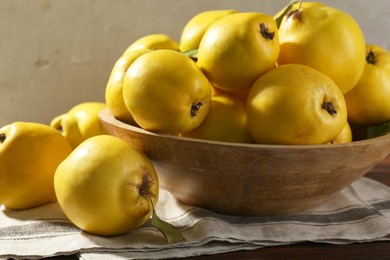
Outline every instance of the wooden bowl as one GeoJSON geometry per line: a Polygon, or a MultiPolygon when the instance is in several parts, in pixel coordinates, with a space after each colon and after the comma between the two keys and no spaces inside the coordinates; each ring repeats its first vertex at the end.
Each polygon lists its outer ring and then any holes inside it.
{"type": "Polygon", "coordinates": [[[322,203],[363,175],[380,162],[390,151],[390,134],[368,140],[358,141],[346,144],[312,145],[268,145],[229,143],[194,139],[150,132],[124,123],[116,119],[106,109],[100,112],[99,116],[109,133],[130,143],[145,153],[153,161],[159,176],[161,187],[167,189],[178,199],[190,205],[202,207],[224,214],[248,216],[278,215],[303,211],[309,209],[322,203]]]}

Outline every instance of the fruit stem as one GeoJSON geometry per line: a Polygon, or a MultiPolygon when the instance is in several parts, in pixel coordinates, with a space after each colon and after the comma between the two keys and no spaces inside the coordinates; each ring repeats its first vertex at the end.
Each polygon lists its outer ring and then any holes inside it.
{"type": "Polygon", "coordinates": [[[375,55],[373,51],[371,49],[367,54],[366,59],[367,63],[371,64],[375,64],[375,55]]]}
{"type": "Polygon", "coordinates": [[[145,169],[142,170],[145,170],[144,174],[142,176],[142,182],[140,188],[139,186],[139,190],[141,195],[145,196],[149,195],[147,193],[149,187],[151,186],[152,180],[150,173],[145,169]]]}
{"type": "Polygon", "coordinates": [[[269,32],[268,29],[264,23],[261,23],[260,26],[260,31],[263,37],[267,40],[272,40],[274,38],[275,34],[275,32],[269,32]]]}
{"type": "Polygon", "coordinates": [[[199,102],[195,104],[192,104],[191,109],[191,116],[193,117],[197,116],[197,114],[202,105],[202,104],[203,103],[199,102]]]}
{"type": "Polygon", "coordinates": [[[0,136],[0,143],[3,143],[6,139],[6,134],[5,133],[1,133],[0,136]]]}
{"type": "Polygon", "coordinates": [[[304,1],[300,0],[298,10],[300,10],[302,5],[302,2],[304,1]]]}
{"type": "Polygon", "coordinates": [[[189,57],[195,62],[197,62],[198,58],[198,49],[193,49],[195,50],[191,50],[184,52],[183,53],[183,54],[189,57]]]}
{"type": "Polygon", "coordinates": [[[325,102],[322,104],[322,108],[326,110],[327,110],[327,112],[331,115],[337,114],[337,112],[332,102],[328,101],[330,102],[325,102]]]}

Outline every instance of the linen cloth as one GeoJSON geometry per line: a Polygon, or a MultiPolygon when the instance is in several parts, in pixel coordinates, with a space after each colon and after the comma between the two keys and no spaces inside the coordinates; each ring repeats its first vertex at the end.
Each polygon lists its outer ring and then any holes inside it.
{"type": "Polygon", "coordinates": [[[168,244],[162,234],[148,223],[138,229],[121,236],[108,237],[94,236],[82,231],[73,225],[65,216],[57,203],[52,203],[28,210],[19,211],[4,209],[0,210],[0,258],[31,259],[61,255],[77,254],[80,259],[154,259],[175,258],[229,252],[237,250],[249,250],[262,247],[284,245],[308,241],[337,244],[390,240],[390,187],[368,178],[362,177],[321,205],[305,212],[280,216],[266,217],[245,217],[222,215],[206,209],[188,206],[177,200],[167,190],[161,190],[159,202],[156,208],[157,214],[161,218],[177,227],[183,234],[185,241],[174,244],[168,244]]]}

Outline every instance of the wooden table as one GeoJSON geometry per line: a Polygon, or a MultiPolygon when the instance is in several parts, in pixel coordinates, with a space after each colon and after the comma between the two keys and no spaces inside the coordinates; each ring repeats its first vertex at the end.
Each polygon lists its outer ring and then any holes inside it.
{"type": "MultiPolygon", "coordinates": [[[[245,251],[239,251],[207,256],[191,257],[187,259],[214,259],[282,259],[314,259],[319,260],[324,259],[346,259],[350,260],[357,259],[370,259],[381,260],[390,259],[390,242],[379,242],[357,243],[346,245],[337,245],[314,243],[305,243],[287,246],[268,247],[255,250],[245,251]]],[[[377,180],[389,186],[390,186],[390,154],[378,165],[364,176],[377,180]]],[[[60,257],[46,258],[49,259],[77,259],[76,256],[68,256],[64,257],[60,257]]]]}

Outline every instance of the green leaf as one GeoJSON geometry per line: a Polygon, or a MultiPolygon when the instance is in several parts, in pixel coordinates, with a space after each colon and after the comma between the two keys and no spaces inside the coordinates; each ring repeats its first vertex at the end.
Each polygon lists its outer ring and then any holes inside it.
{"type": "Polygon", "coordinates": [[[198,57],[198,49],[193,49],[195,50],[191,50],[184,52],[183,53],[183,54],[193,59],[197,59],[198,57]]]}
{"type": "Polygon", "coordinates": [[[386,122],[376,125],[371,126],[367,128],[368,139],[369,138],[373,138],[384,135],[390,133],[390,121],[386,121],[386,122]]]}
{"type": "Polygon", "coordinates": [[[277,26],[278,30],[280,27],[280,25],[285,15],[292,9],[294,4],[298,3],[300,1],[294,0],[292,0],[286,7],[281,15],[276,18],[275,19],[277,26]]]}
{"type": "Polygon", "coordinates": [[[176,243],[184,240],[184,238],[180,232],[180,231],[175,228],[174,226],[167,222],[166,222],[159,218],[155,210],[153,202],[150,197],[147,193],[143,194],[149,201],[151,203],[152,209],[151,225],[156,228],[164,235],[168,242],[169,243],[176,243]]]}
{"type": "Polygon", "coordinates": [[[184,240],[184,239],[181,233],[174,226],[169,223],[162,220],[158,217],[153,207],[153,210],[151,222],[152,226],[153,226],[162,232],[166,239],[167,239],[168,243],[176,243],[184,240]]]}

